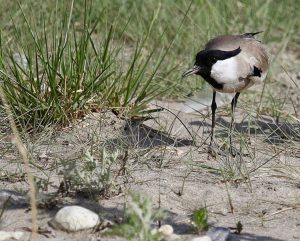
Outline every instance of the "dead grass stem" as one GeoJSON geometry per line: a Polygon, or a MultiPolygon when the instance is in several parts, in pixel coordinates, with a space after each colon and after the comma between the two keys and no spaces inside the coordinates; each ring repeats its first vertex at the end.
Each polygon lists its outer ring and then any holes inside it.
{"type": "Polygon", "coordinates": [[[29,163],[29,157],[30,155],[23,143],[20,136],[11,110],[8,104],[6,99],[1,84],[0,86],[0,97],[4,107],[6,113],[8,117],[9,122],[13,135],[12,143],[15,144],[23,160],[26,174],[27,174],[30,187],[29,193],[30,195],[31,215],[32,219],[31,240],[33,241],[37,240],[37,232],[38,228],[37,219],[37,215],[36,198],[35,193],[36,193],[33,175],[32,176],[29,163]]]}

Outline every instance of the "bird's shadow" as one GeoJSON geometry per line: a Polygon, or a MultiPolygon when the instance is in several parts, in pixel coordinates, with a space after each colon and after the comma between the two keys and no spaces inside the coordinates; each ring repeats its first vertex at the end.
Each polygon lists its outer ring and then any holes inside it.
{"type": "MultiPolygon", "coordinates": [[[[127,121],[123,128],[122,135],[122,141],[134,146],[139,147],[146,148],[160,146],[165,146],[165,145],[177,147],[187,146],[194,145],[194,141],[192,137],[190,139],[180,138],[175,137],[169,133],[159,130],[153,128],[145,124],[140,121],[127,121]]],[[[114,140],[110,140],[110,143],[120,142],[120,138],[119,137],[114,140]]]]}
{"type": "MultiPolygon", "coordinates": [[[[234,127],[234,131],[241,133],[247,133],[251,135],[264,135],[264,141],[273,144],[281,144],[286,143],[292,141],[290,140],[300,141],[300,124],[294,124],[285,122],[279,123],[274,123],[271,119],[265,118],[260,119],[256,119],[255,121],[247,121],[235,122],[234,127]]],[[[219,137],[228,137],[230,125],[230,121],[228,121],[221,117],[216,120],[216,125],[222,127],[221,129],[217,129],[216,134],[219,137]]],[[[206,127],[211,126],[207,122],[195,121],[189,123],[192,125],[204,126],[206,127]]]]}
{"type": "Polygon", "coordinates": [[[228,241],[283,241],[285,240],[270,237],[268,236],[263,236],[254,234],[246,233],[242,233],[238,235],[236,234],[230,234],[228,241]]]}

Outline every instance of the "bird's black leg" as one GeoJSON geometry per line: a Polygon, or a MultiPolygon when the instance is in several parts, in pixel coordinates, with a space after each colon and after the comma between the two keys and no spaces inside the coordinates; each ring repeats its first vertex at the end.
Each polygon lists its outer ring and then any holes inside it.
{"type": "Polygon", "coordinates": [[[210,147],[210,148],[213,154],[212,147],[214,143],[214,136],[215,120],[215,114],[217,107],[216,100],[215,102],[216,96],[216,92],[217,91],[213,90],[213,97],[211,106],[212,116],[211,134],[210,147]]]}
{"type": "Polygon", "coordinates": [[[232,100],[231,105],[232,116],[230,126],[229,136],[230,146],[230,151],[233,156],[235,156],[236,153],[234,153],[232,142],[232,131],[234,123],[234,114],[237,103],[238,98],[240,94],[241,93],[237,92],[232,100]]]}

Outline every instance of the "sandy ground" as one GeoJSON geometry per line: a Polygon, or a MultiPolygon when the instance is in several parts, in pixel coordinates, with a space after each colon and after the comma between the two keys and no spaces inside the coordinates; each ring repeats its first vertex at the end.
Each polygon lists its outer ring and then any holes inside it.
{"type": "MultiPolygon", "coordinates": [[[[167,212],[164,222],[173,225],[177,234],[190,235],[195,234],[191,223],[193,211],[198,208],[206,206],[208,211],[209,223],[214,226],[234,227],[239,220],[244,226],[242,235],[232,235],[232,240],[300,240],[300,201],[299,180],[289,180],[282,175],[276,175],[275,170],[283,165],[292,167],[300,174],[299,159],[300,155],[299,148],[288,139],[278,145],[267,142],[264,134],[251,135],[248,146],[253,157],[243,156],[233,158],[229,155],[213,158],[206,152],[209,134],[209,120],[203,110],[202,116],[194,113],[188,114],[176,111],[180,107],[180,103],[159,103],[157,105],[162,105],[176,113],[176,117],[168,111],[164,111],[158,114],[157,118],[141,123],[135,122],[131,123],[118,119],[111,113],[98,113],[90,116],[76,126],[40,139],[36,140],[31,149],[35,156],[47,155],[47,162],[37,164],[50,166],[59,160],[65,160],[82,156],[81,152],[91,144],[90,136],[98,136],[100,140],[106,140],[101,144],[122,150],[128,149],[130,153],[126,165],[126,174],[118,176],[116,184],[122,191],[117,195],[112,195],[108,198],[100,198],[96,201],[79,195],[63,195],[51,211],[42,206],[39,210],[39,227],[49,231],[48,238],[40,234],[39,240],[48,240],[55,237],[67,240],[81,240],[88,236],[91,241],[100,236],[102,240],[114,240],[110,237],[102,238],[101,234],[88,231],[67,234],[50,228],[47,223],[59,207],[69,204],[76,204],[90,208],[104,217],[114,220],[122,216],[124,205],[128,191],[135,191],[151,197],[155,208],[160,207],[167,212]]],[[[30,227],[30,211],[26,206],[20,207],[12,205],[6,209],[2,218],[1,226],[3,230],[21,230],[25,227],[30,227]]],[[[49,188],[43,194],[53,194],[57,189],[62,178],[58,170],[49,170],[44,166],[44,176],[36,169],[35,175],[49,179],[49,188]]],[[[19,174],[23,169],[22,165],[12,158],[13,152],[4,154],[1,158],[1,168],[3,172],[19,174]]],[[[27,191],[28,185],[26,181],[9,178],[1,181],[1,189],[15,190],[21,192],[27,191]]],[[[217,141],[226,140],[226,127],[221,126],[228,126],[229,116],[219,116],[225,111],[218,111],[218,118],[217,141]]],[[[238,116],[243,119],[243,114],[239,112],[238,116]]],[[[237,128],[241,125],[237,119],[237,128]]],[[[264,123],[269,123],[265,120],[260,121],[264,123]]],[[[262,125],[261,129],[269,125],[262,125]]],[[[8,144],[2,143],[3,147],[8,144]]]]}
{"type": "MultiPolygon", "coordinates": [[[[204,106],[201,111],[188,111],[182,102],[173,102],[157,101],[153,103],[166,109],[152,116],[155,118],[143,122],[122,120],[109,111],[91,114],[77,124],[59,131],[45,129],[42,135],[31,135],[23,139],[35,162],[31,167],[33,173],[38,179],[39,195],[38,224],[42,231],[38,240],[123,240],[115,237],[105,237],[101,233],[90,230],[73,233],[68,233],[52,229],[47,223],[61,206],[73,204],[84,206],[98,213],[102,217],[115,221],[122,219],[125,204],[130,190],[151,197],[154,208],[165,209],[166,216],[161,223],[173,225],[176,233],[184,239],[195,234],[191,221],[194,209],[207,207],[209,225],[233,228],[239,220],[244,226],[241,235],[231,234],[230,241],[287,241],[300,240],[300,127],[299,122],[282,119],[276,125],[276,119],[264,114],[257,116],[255,111],[248,111],[248,99],[241,96],[241,102],[238,106],[236,116],[236,129],[234,133],[235,147],[243,147],[242,154],[233,157],[226,152],[214,158],[207,152],[210,134],[210,114],[204,106]],[[87,195],[70,190],[62,190],[60,185],[66,172],[65,164],[72,160],[80,163],[86,150],[92,148],[96,151],[105,146],[112,152],[118,151],[119,157],[112,168],[113,186],[109,195],[87,195]]],[[[24,167],[20,158],[10,141],[9,129],[2,120],[0,144],[0,167],[1,175],[0,188],[26,194],[29,186],[24,174],[24,167]]],[[[27,205],[13,204],[5,208],[1,220],[1,230],[9,230],[26,231],[31,225],[31,212],[27,205]]],[[[216,139],[220,147],[228,142],[228,129],[230,121],[229,106],[225,105],[217,111],[217,122],[216,139]]]]}

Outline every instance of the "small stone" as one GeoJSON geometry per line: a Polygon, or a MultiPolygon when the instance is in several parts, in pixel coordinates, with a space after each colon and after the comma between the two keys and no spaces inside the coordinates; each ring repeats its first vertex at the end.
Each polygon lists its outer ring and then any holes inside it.
{"type": "Polygon", "coordinates": [[[170,225],[162,225],[158,230],[159,232],[166,236],[171,235],[174,231],[172,226],[170,225]]]}
{"type": "Polygon", "coordinates": [[[16,231],[14,232],[0,231],[0,241],[9,240],[13,239],[14,240],[19,240],[23,237],[24,233],[25,232],[16,231]]]}
{"type": "Polygon", "coordinates": [[[208,229],[207,235],[214,241],[224,241],[228,240],[229,234],[230,234],[230,230],[226,228],[222,227],[212,227],[208,229]]]}
{"type": "Polygon", "coordinates": [[[8,190],[2,189],[4,190],[0,190],[0,205],[3,206],[3,204],[7,202],[7,204],[9,204],[15,206],[24,206],[28,205],[28,201],[27,201],[26,197],[19,193],[15,191],[9,190],[8,190]]]}
{"type": "Polygon", "coordinates": [[[164,241],[182,241],[181,237],[178,235],[173,233],[169,235],[164,237],[163,240],[164,241]]]}
{"type": "Polygon", "coordinates": [[[208,236],[207,235],[205,236],[197,237],[192,239],[191,241],[212,241],[212,239],[208,236]]]}
{"type": "Polygon", "coordinates": [[[85,208],[78,206],[68,206],[59,210],[56,214],[54,218],[49,223],[53,228],[68,231],[75,231],[87,229],[95,227],[98,224],[99,220],[99,216],[95,213],[85,208]]]}

